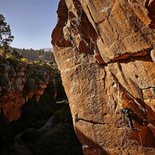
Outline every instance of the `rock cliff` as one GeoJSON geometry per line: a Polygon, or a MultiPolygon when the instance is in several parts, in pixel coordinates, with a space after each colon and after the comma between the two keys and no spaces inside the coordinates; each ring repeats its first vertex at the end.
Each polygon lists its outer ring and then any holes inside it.
{"type": "MultiPolygon", "coordinates": [[[[56,92],[54,72],[51,65],[49,65],[40,61],[36,62],[31,62],[26,59],[22,57],[21,58],[17,58],[11,54],[7,54],[6,56],[0,56],[0,112],[1,116],[3,114],[5,118],[9,121],[11,121],[19,119],[21,115],[22,109],[22,105],[24,104],[30,99],[34,96],[38,102],[40,98],[43,95],[44,91],[51,82],[54,90],[56,94],[56,92]]],[[[53,101],[56,96],[54,94],[53,96],[53,101]]],[[[51,94],[52,96],[52,91],[51,94]]]]}
{"type": "Polygon", "coordinates": [[[58,22],[52,34],[52,43],[54,47],[55,58],[61,73],[63,84],[69,100],[75,130],[79,139],[83,145],[83,151],[85,155],[94,155],[107,154],[111,155],[118,154],[129,154],[133,155],[138,154],[143,154],[148,155],[155,154],[155,78],[155,29],[155,1],[153,0],[92,0],[60,0],[58,8],[58,22]],[[130,109],[134,129],[130,129],[125,116],[122,112],[122,108],[126,108],[130,109]],[[123,107],[119,106],[119,102],[124,103],[123,107]]]}

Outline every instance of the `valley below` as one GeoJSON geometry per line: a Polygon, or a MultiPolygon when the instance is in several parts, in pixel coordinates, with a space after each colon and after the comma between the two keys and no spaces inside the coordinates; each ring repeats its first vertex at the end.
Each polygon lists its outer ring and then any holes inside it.
{"type": "MultiPolygon", "coordinates": [[[[0,118],[0,154],[3,155],[48,155],[52,154],[59,155],[65,154],[70,155],[76,154],[78,155],[82,154],[82,147],[77,138],[74,131],[72,123],[72,118],[67,98],[63,88],[59,71],[53,57],[50,61],[47,62],[43,60],[29,60],[21,55],[21,53],[14,50],[6,54],[5,51],[1,50],[0,63],[0,67],[1,71],[0,75],[1,79],[0,91],[0,98],[1,102],[0,105],[1,109],[0,118]]],[[[33,55],[33,51],[31,54],[33,55]]]]}

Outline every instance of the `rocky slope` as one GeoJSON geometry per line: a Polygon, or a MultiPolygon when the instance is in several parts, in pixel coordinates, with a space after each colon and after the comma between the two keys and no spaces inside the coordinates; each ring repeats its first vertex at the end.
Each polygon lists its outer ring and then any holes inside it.
{"type": "MultiPolygon", "coordinates": [[[[0,56],[0,106],[1,112],[8,121],[11,121],[19,119],[21,115],[22,109],[22,105],[26,103],[28,100],[32,98],[32,96],[36,96],[35,97],[38,102],[40,98],[43,95],[44,91],[51,82],[54,90],[56,94],[55,78],[54,75],[54,70],[50,64],[49,65],[40,61],[36,62],[31,62],[26,59],[22,57],[18,57],[18,55],[15,56],[11,54],[7,54],[6,56],[0,56]]],[[[56,96],[52,94],[52,92],[51,91],[51,95],[53,95],[53,101],[56,96]]],[[[1,52],[2,54],[2,49],[1,52]]]]}
{"type": "Polygon", "coordinates": [[[30,61],[20,55],[15,51],[7,53],[0,49],[0,106],[1,110],[0,117],[0,155],[30,155],[34,154],[41,155],[60,155],[64,154],[69,155],[82,155],[82,148],[74,132],[70,109],[62,83],[60,76],[60,74],[54,61],[49,64],[42,61],[30,61]]]}
{"type": "Polygon", "coordinates": [[[155,154],[155,93],[155,51],[154,47],[155,41],[155,0],[149,0],[102,0],[98,1],[94,0],[61,0],[58,7],[58,22],[52,34],[52,43],[54,47],[54,52],[57,64],[61,72],[63,82],[69,101],[75,130],[79,139],[83,145],[83,151],[85,155],[116,154],[143,154],[147,155],[155,154]],[[143,123],[133,120],[134,131],[130,129],[118,101],[125,102],[127,106],[143,123]]]}

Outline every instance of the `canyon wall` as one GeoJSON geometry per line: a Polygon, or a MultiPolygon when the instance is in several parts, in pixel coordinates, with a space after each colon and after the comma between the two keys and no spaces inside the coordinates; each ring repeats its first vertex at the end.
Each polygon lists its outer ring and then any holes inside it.
{"type": "Polygon", "coordinates": [[[61,73],[63,84],[69,100],[75,130],[78,137],[83,146],[83,151],[85,155],[96,155],[107,154],[111,155],[118,154],[128,155],[143,154],[147,155],[155,154],[155,66],[155,17],[155,0],[77,0],[60,0],[58,8],[58,22],[52,34],[52,42],[54,49],[55,58],[61,73]],[[130,109],[134,129],[129,128],[129,123],[121,109],[130,109]],[[124,103],[124,107],[120,106],[119,102],[124,103]]]}
{"type": "MultiPolygon", "coordinates": [[[[56,89],[54,72],[51,66],[46,64],[47,63],[39,62],[31,62],[27,60],[24,58],[16,58],[12,55],[11,54],[7,56],[0,56],[0,116],[4,115],[5,118],[9,121],[17,120],[21,117],[23,104],[24,104],[34,96],[39,103],[39,98],[43,95],[45,90],[49,84],[50,82],[52,87],[53,84],[54,93],[55,92],[56,94],[56,89]]],[[[56,96],[51,92],[51,97],[53,94],[53,102],[56,96]]]]}

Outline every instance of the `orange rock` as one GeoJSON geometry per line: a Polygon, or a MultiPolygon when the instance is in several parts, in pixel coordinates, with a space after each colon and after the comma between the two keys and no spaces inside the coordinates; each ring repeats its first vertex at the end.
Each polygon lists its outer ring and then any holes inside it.
{"type": "MultiPolygon", "coordinates": [[[[154,126],[154,115],[155,111],[153,109],[154,105],[155,87],[155,65],[150,55],[155,43],[155,31],[151,28],[154,28],[154,1],[150,1],[151,3],[147,3],[149,1],[137,0],[120,1],[112,0],[102,0],[98,1],[94,0],[77,0],[76,3],[71,0],[61,0],[58,9],[58,23],[52,34],[52,41],[54,49],[54,53],[56,61],[61,72],[61,75],[67,96],[69,101],[75,128],[79,127],[80,133],[77,131],[77,136],[84,146],[88,139],[92,141],[95,146],[94,150],[90,149],[85,150],[85,155],[96,153],[93,151],[98,149],[96,146],[100,146],[102,150],[114,152],[117,154],[143,154],[144,150],[146,154],[150,154],[155,152],[154,143],[155,139],[154,134],[154,128],[149,129],[149,126],[140,126],[134,121],[135,126],[140,129],[141,138],[142,144],[139,140],[138,133],[137,131],[129,131],[129,128],[122,114],[117,105],[117,101],[118,91],[113,87],[114,83],[111,77],[110,71],[116,76],[120,84],[126,89],[127,93],[131,94],[140,104],[144,105],[147,112],[147,116],[150,124],[154,126]],[[94,56],[93,50],[98,49],[99,55],[94,56]],[[75,121],[76,115],[84,121],[75,121]],[[109,124],[99,124],[104,121],[109,122],[109,124]],[[146,100],[150,100],[150,104],[145,103],[146,100]],[[101,65],[97,65],[96,59],[101,65]],[[91,120],[89,123],[84,120],[91,120]],[[98,122],[96,124],[92,122],[98,122]]],[[[132,100],[133,107],[132,110],[137,111],[132,100]]],[[[123,98],[129,99],[129,95],[123,98]]]]}
{"type": "Polygon", "coordinates": [[[98,64],[104,64],[105,63],[102,58],[100,54],[99,53],[95,53],[95,55],[94,55],[98,64]]]}
{"type": "Polygon", "coordinates": [[[153,62],[155,63],[155,49],[152,49],[151,52],[150,56],[151,56],[153,62]]]}

